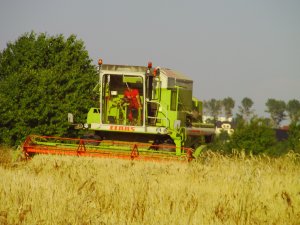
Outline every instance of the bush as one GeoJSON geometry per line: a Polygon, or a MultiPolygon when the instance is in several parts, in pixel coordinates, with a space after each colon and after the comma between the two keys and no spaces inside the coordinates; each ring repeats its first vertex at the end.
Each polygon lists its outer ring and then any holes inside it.
{"type": "Polygon", "coordinates": [[[293,123],[289,126],[289,129],[288,136],[289,134],[288,143],[290,149],[295,151],[296,152],[300,153],[300,123],[293,123]]]}
{"type": "Polygon", "coordinates": [[[275,133],[273,129],[269,127],[265,121],[260,119],[254,119],[248,124],[241,124],[237,127],[235,131],[231,137],[222,134],[217,137],[212,145],[210,146],[213,150],[222,151],[226,153],[232,153],[232,151],[243,151],[247,154],[252,154],[256,155],[262,153],[272,153],[276,147],[277,143],[275,136],[275,133]]]}
{"type": "Polygon", "coordinates": [[[266,153],[277,144],[274,130],[266,125],[264,121],[259,119],[252,120],[250,124],[246,124],[237,128],[231,137],[227,147],[232,150],[234,149],[239,151],[243,150],[247,154],[252,154],[256,155],[262,153],[266,153]]]}
{"type": "Polygon", "coordinates": [[[230,154],[231,153],[231,149],[229,147],[228,143],[230,142],[231,138],[228,133],[229,132],[224,131],[220,131],[222,132],[214,138],[212,144],[211,142],[208,146],[208,149],[222,153],[230,154]]]}

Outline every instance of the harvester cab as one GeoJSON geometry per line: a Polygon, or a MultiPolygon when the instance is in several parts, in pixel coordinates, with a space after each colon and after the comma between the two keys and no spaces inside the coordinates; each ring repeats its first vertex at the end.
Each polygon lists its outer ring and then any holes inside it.
{"type": "Polygon", "coordinates": [[[186,158],[190,159],[199,155],[206,142],[210,141],[215,132],[213,124],[204,124],[202,121],[202,102],[193,97],[193,80],[182,74],[171,69],[156,67],[152,67],[152,63],[148,63],[148,66],[140,66],[118,65],[102,64],[102,60],[99,60],[99,81],[95,89],[99,94],[99,107],[89,109],[87,117],[87,123],[82,127],[93,134],[90,139],[96,139],[86,141],[90,144],[86,145],[81,141],[84,146],[78,147],[81,153],[86,152],[90,155],[101,155],[105,157],[125,157],[141,159],[150,158],[150,159],[181,158],[186,158]],[[92,147],[92,149],[86,149],[92,147]]]}

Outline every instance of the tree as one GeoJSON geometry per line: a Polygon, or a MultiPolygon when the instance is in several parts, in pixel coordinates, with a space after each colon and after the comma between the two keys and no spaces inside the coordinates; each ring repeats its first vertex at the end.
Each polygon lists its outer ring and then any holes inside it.
{"type": "Polygon", "coordinates": [[[254,113],[254,110],[251,109],[254,103],[253,102],[250,98],[246,97],[244,98],[243,98],[241,102],[241,106],[239,106],[239,110],[240,114],[244,120],[248,122],[250,120],[250,116],[254,113]]]}
{"type": "Polygon", "coordinates": [[[271,148],[276,145],[275,132],[273,129],[266,125],[264,119],[253,119],[250,123],[243,126],[239,126],[235,131],[231,137],[231,140],[229,144],[230,149],[243,150],[248,154],[258,154],[267,152],[271,148]]]}
{"type": "Polygon", "coordinates": [[[232,111],[235,105],[235,101],[230,97],[226,97],[228,98],[224,98],[222,101],[222,105],[223,105],[226,118],[227,119],[231,117],[232,117],[232,111]]]}
{"type": "Polygon", "coordinates": [[[290,119],[293,124],[293,122],[295,123],[299,121],[300,117],[300,102],[298,100],[294,99],[289,101],[288,102],[286,106],[286,110],[288,113],[290,119]]]}
{"type": "Polygon", "coordinates": [[[278,128],[282,120],[284,120],[286,116],[285,112],[286,108],[286,105],[284,101],[280,100],[272,99],[272,98],[267,100],[266,105],[267,109],[266,112],[270,113],[270,116],[274,126],[278,128]]]}
{"type": "Polygon", "coordinates": [[[84,122],[88,109],[95,104],[91,98],[92,94],[92,90],[96,83],[97,78],[95,69],[81,40],[77,40],[75,35],[72,35],[66,39],[62,35],[54,36],[48,36],[42,33],[38,35],[33,32],[22,35],[15,43],[9,43],[6,48],[0,54],[0,125],[0,142],[12,145],[17,144],[30,133],[48,135],[69,136],[76,135],[76,131],[70,127],[67,121],[67,112],[73,112],[78,122],[84,122]]]}
{"type": "Polygon", "coordinates": [[[211,114],[209,115],[213,116],[214,120],[216,121],[220,113],[221,113],[222,103],[220,100],[217,100],[213,98],[214,99],[209,100],[204,102],[204,107],[208,114],[211,114]]]}
{"type": "Polygon", "coordinates": [[[298,123],[292,122],[289,127],[288,135],[288,139],[289,147],[293,150],[299,153],[300,151],[300,123],[298,123]]]}

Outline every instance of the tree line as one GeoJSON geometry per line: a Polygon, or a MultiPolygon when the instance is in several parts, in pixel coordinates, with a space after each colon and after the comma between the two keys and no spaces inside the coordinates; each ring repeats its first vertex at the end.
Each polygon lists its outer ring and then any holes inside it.
{"type": "MultiPolygon", "coordinates": [[[[297,123],[300,118],[300,101],[296,99],[293,99],[286,102],[282,100],[278,100],[273,98],[269,98],[265,104],[266,108],[266,112],[269,113],[270,117],[264,119],[268,121],[270,126],[277,128],[279,127],[281,122],[286,119],[289,119],[291,123],[297,123]]],[[[204,110],[205,114],[212,116],[214,121],[216,121],[220,115],[224,115],[228,119],[233,117],[233,110],[235,106],[235,101],[231,97],[227,97],[221,100],[211,99],[204,102],[204,110]]],[[[246,97],[242,99],[242,100],[238,108],[238,112],[235,117],[238,121],[238,119],[243,119],[244,121],[248,121],[252,118],[257,116],[254,112],[253,106],[254,102],[251,98],[246,97]]]]}
{"type": "MultiPolygon", "coordinates": [[[[238,112],[233,119],[234,133],[230,136],[225,130],[218,136],[214,140],[212,144],[210,144],[210,148],[216,151],[221,151],[230,154],[235,151],[243,151],[247,154],[260,154],[279,155],[287,153],[291,150],[300,153],[300,102],[296,99],[289,100],[287,103],[281,100],[277,100],[272,98],[268,99],[266,103],[266,111],[270,114],[269,118],[258,117],[254,112],[253,106],[253,102],[250,98],[246,97],[242,99],[241,103],[238,107],[238,112]],[[281,131],[277,129],[282,121],[288,117],[290,120],[289,129],[281,131]],[[276,138],[280,132],[285,132],[288,137],[283,140],[279,140],[276,138]]],[[[212,115],[213,120],[209,122],[217,122],[219,115],[224,114],[227,120],[233,116],[232,110],[235,106],[235,102],[230,96],[221,100],[212,99],[204,102],[204,110],[206,114],[212,115]]]]}

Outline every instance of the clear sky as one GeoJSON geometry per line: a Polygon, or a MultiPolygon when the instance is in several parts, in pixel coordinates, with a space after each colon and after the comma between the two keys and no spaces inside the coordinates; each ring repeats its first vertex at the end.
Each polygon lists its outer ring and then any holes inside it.
{"type": "Polygon", "coordinates": [[[152,61],[154,66],[168,67],[184,73],[194,79],[194,95],[200,99],[207,100],[213,98],[222,99],[230,95],[236,102],[236,109],[243,97],[249,97],[255,102],[254,107],[259,115],[263,115],[268,97],[287,101],[291,99],[300,99],[300,0],[194,0],[190,1],[166,0],[154,0],[150,1],[138,0],[110,0],[106,1],[98,0],[52,0],[48,1],[40,0],[0,0],[0,49],[4,50],[7,42],[13,42],[20,36],[26,32],[34,31],[38,33],[45,32],[51,35],[64,34],[66,38],[71,34],[76,34],[78,38],[83,40],[90,55],[94,62],[99,58],[103,58],[104,63],[119,64],[146,65],[148,61],[152,61]]]}

